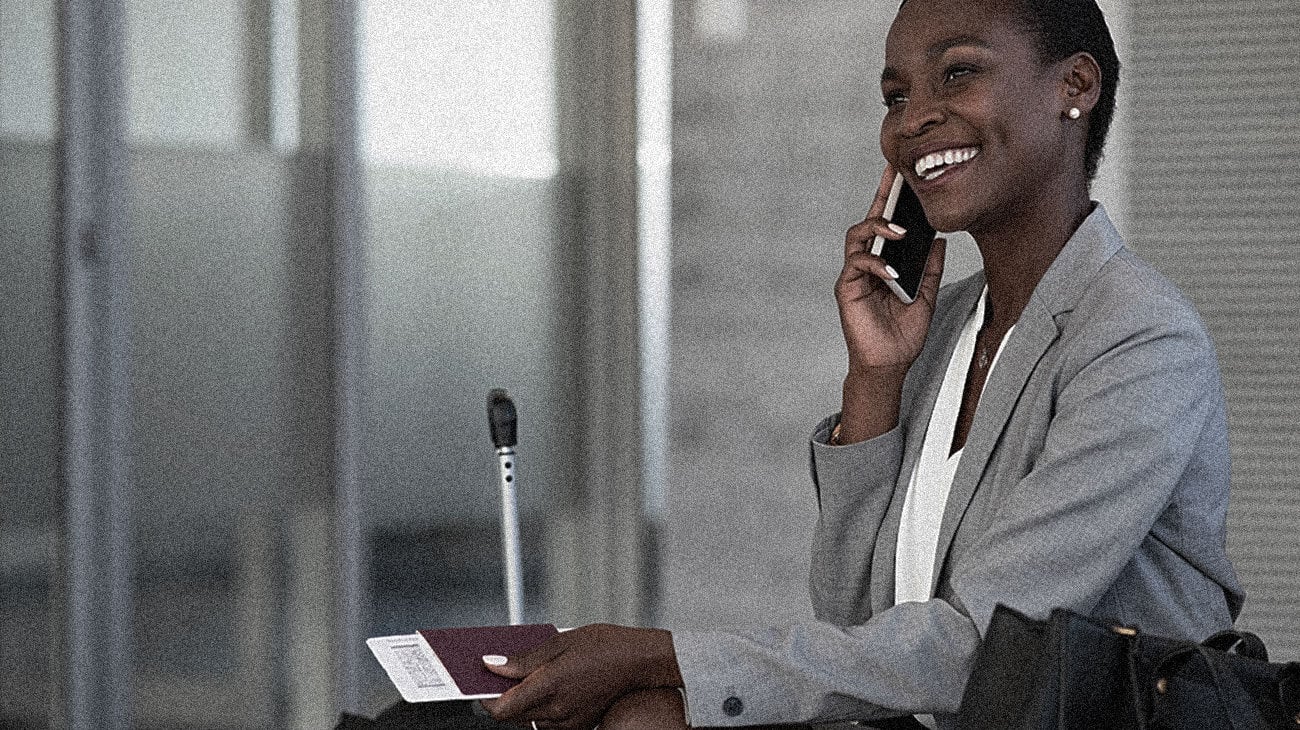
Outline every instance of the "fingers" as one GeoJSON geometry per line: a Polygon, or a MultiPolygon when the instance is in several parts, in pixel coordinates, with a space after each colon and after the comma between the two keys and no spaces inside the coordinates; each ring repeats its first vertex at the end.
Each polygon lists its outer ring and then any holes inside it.
{"type": "Polygon", "coordinates": [[[878,217],[870,217],[851,227],[846,233],[844,254],[846,259],[854,254],[870,252],[877,237],[893,240],[901,240],[907,232],[905,228],[878,217]]]}
{"type": "Polygon", "coordinates": [[[524,674],[518,664],[510,664],[508,657],[500,655],[484,655],[482,659],[484,666],[488,671],[501,676],[511,678],[521,678],[524,674]]]}
{"type": "Polygon", "coordinates": [[[865,253],[860,253],[853,256],[848,259],[841,273],[841,280],[846,283],[854,281],[865,275],[870,275],[882,280],[893,280],[899,277],[898,272],[881,257],[865,253]]]}
{"type": "Polygon", "coordinates": [[[562,653],[565,647],[564,636],[559,635],[523,654],[511,658],[498,655],[487,655],[482,658],[486,669],[494,674],[523,681],[498,698],[483,701],[483,705],[496,719],[508,719],[523,716],[549,700],[550,690],[544,676],[534,676],[535,672],[562,653]]]}
{"type": "Polygon", "coordinates": [[[565,647],[565,638],[562,634],[548,640],[537,647],[523,654],[513,657],[505,657],[498,655],[486,655],[482,657],[485,668],[492,673],[505,677],[518,679],[525,677],[563,652],[565,647]]]}
{"type": "MultiPolygon", "coordinates": [[[[511,658],[508,664],[497,667],[487,664],[490,670],[496,672],[504,668],[526,673],[521,682],[497,698],[482,701],[482,705],[494,719],[501,721],[528,724],[528,720],[537,720],[540,725],[549,728],[560,728],[569,727],[574,717],[583,714],[579,711],[586,708],[567,707],[563,685],[565,673],[562,669],[549,664],[562,650],[553,655],[538,653],[544,646],[518,658],[511,658]]],[[[603,711],[603,706],[594,711],[603,711]]]]}
{"type": "Polygon", "coordinates": [[[551,701],[551,692],[546,682],[526,679],[497,698],[483,700],[481,704],[493,718],[502,721],[514,721],[520,718],[543,716],[542,709],[551,701]]]}
{"type": "Polygon", "coordinates": [[[549,672],[544,668],[526,678],[499,698],[483,700],[481,704],[496,721],[526,726],[535,721],[539,728],[557,728],[561,729],[580,728],[587,730],[594,727],[606,708],[606,704],[592,705],[580,701],[576,704],[570,699],[566,700],[564,689],[556,678],[547,676],[549,672]]]}
{"type": "Polygon", "coordinates": [[[845,257],[863,250],[870,251],[868,243],[878,236],[899,241],[905,232],[903,228],[891,224],[882,217],[896,177],[896,170],[887,162],[881,181],[870,205],[867,217],[860,223],[850,228],[846,236],[845,249],[845,257]]]}
{"type": "Polygon", "coordinates": [[[541,728],[577,729],[588,730],[596,725],[607,708],[628,689],[658,683],[678,686],[681,681],[672,647],[671,634],[663,630],[637,629],[607,625],[593,625],[563,633],[530,652],[511,658],[495,657],[485,658],[485,666],[494,673],[512,677],[523,677],[519,683],[497,699],[483,701],[483,706],[497,721],[514,722],[536,720],[541,728]]]}
{"type": "Polygon", "coordinates": [[[834,290],[836,299],[843,315],[845,307],[853,303],[867,298],[884,290],[883,281],[898,279],[898,272],[881,257],[868,253],[859,252],[848,257],[835,284],[834,290]]]}

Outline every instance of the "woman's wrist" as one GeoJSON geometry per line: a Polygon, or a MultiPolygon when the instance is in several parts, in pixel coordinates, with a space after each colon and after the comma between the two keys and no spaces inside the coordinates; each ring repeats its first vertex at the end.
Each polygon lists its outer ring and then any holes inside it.
{"type": "Polygon", "coordinates": [[[648,665],[652,668],[649,674],[647,687],[674,687],[679,688],[684,685],[676,655],[675,648],[670,631],[663,629],[647,629],[649,640],[647,644],[651,651],[651,656],[648,665]]]}
{"type": "Polygon", "coordinates": [[[847,445],[871,439],[889,432],[897,425],[903,380],[907,371],[906,367],[878,368],[851,370],[844,380],[842,398],[841,418],[836,430],[834,445],[847,445]]]}

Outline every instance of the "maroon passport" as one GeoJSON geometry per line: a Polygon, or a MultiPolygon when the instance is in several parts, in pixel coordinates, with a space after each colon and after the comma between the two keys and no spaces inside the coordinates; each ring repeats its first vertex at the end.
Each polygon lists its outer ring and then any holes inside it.
{"type": "Polygon", "coordinates": [[[520,681],[493,674],[484,667],[482,656],[491,654],[513,656],[531,650],[559,632],[553,624],[534,624],[511,626],[472,627],[420,630],[421,635],[433,650],[452,677],[463,695],[502,694],[520,681]]]}

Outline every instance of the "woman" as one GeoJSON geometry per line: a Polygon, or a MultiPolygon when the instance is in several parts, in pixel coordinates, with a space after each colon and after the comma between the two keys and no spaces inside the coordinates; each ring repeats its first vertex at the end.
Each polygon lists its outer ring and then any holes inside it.
{"type": "Polygon", "coordinates": [[[1130,253],[1089,191],[1112,115],[1119,65],[1104,19],[1094,0],[905,0],[889,33],[881,85],[886,111],[880,145],[889,166],[868,218],[847,232],[844,267],[835,288],[849,358],[841,413],[820,425],[812,439],[819,508],[811,586],[817,621],[762,631],[692,633],[600,626],[582,628],[494,669],[524,681],[500,699],[484,703],[495,717],[541,727],[586,728],[602,720],[605,728],[780,724],[917,716],[943,728],[957,708],[977,644],[998,602],[1042,618],[1056,605],[1141,627],[1150,632],[1198,640],[1231,624],[1243,599],[1223,546],[1229,477],[1225,409],[1213,348],[1197,315],[1171,284],[1130,253]],[[895,273],[869,251],[873,237],[902,238],[880,215],[892,170],[903,171],[937,230],[969,230],[979,246],[985,270],[940,291],[944,244],[936,241],[917,303],[904,306],[882,283],[895,273]]]}

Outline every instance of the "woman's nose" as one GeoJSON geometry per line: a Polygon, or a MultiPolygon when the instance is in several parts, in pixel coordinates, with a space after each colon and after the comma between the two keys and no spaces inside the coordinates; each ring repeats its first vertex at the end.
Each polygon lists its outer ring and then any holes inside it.
{"type": "Polygon", "coordinates": [[[944,117],[942,105],[938,99],[927,93],[915,93],[909,97],[905,106],[903,120],[900,130],[902,134],[908,137],[914,137],[922,135],[932,127],[936,126],[942,122],[944,117]]]}

